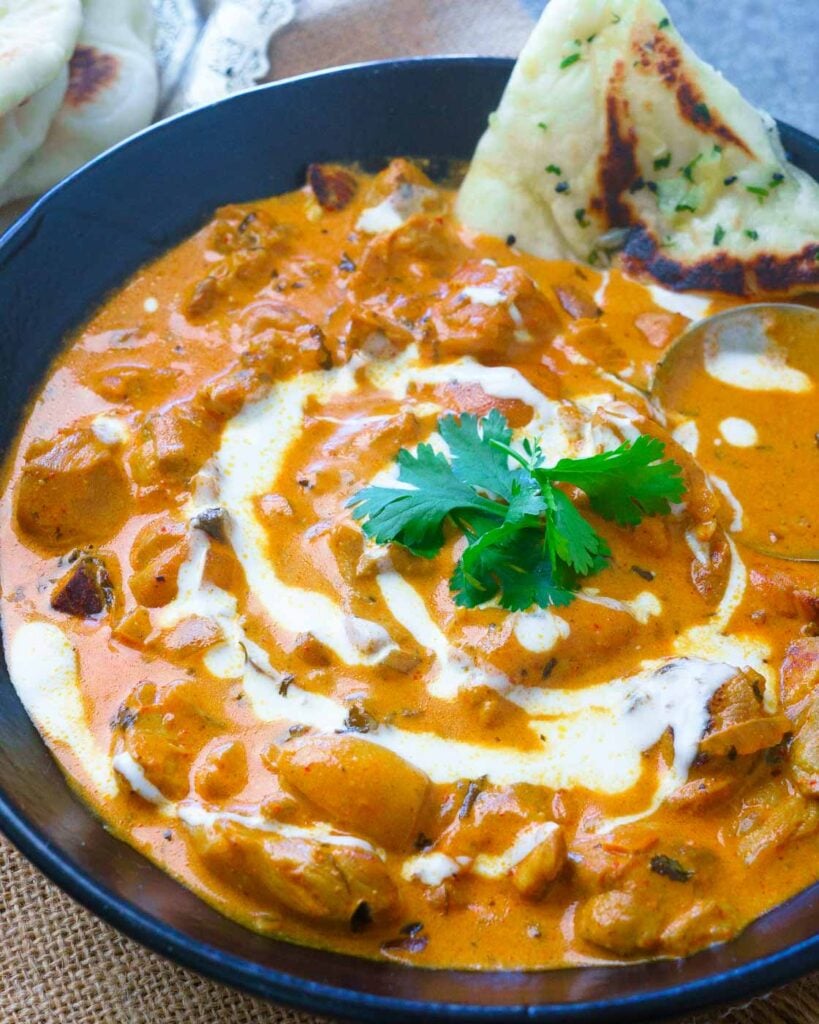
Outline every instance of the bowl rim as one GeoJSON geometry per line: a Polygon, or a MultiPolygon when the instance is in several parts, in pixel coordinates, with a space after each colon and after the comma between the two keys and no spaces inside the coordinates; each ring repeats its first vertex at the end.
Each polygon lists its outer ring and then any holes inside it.
{"type": "MultiPolygon", "coordinates": [[[[308,980],[227,952],[168,924],[112,890],[50,843],[0,785],[0,831],[39,871],[88,911],[144,947],[215,981],[265,999],[302,1010],[350,1020],[381,1022],[385,1019],[416,1022],[449,1021],[501,1024],[513,1021],[640,1021],[657,1020],[754,997],[819,967],[819,931],[776,952],[726,970],[650,992],[570,1003],[516,1003],[485,1005],[459,1002],[438,1002],[368,993],[355,988],[308,980]]],[[[100,154],[51,188],[0,234],[0,271],[4,255],[24,239],[42,209],[76,180],[117,153],[140,144],[142,137],[172,131],[179,120],[205,116],[213,109],[231,103],[245,95],[335,76],[438,64],[474,64],[511,70],[514,58],[459,54],[442,54],[351,63],[297,75],[237,92],[204,106],[181,112],[151,125],[100,154]]],[[[800,129],[777,121],[778,127],[803,148],[819,151],[819,140],[800,129]]],[[[803,893],[819,889],[818,881],[803,893]]],[[[407,972],[423,969],[406,965],[407,972]]]]}

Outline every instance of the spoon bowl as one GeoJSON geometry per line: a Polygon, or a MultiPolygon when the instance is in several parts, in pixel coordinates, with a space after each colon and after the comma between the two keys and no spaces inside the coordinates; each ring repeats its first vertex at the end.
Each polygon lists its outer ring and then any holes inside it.
{"type": "Polygon", "coordinates": [[[819,561],[819,309],[794,303],[760,303],[729,309],[692,324],[669,349],[655,370],[650,393],[661,403],[679,440],[697,457],[721,497],[721,524],[738,542],[764,554],[799,561],[819,561]]]}

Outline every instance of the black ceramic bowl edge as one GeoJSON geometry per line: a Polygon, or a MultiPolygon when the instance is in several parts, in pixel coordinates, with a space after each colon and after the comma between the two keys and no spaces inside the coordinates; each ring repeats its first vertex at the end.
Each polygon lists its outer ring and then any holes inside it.
{"type": "MultiPolygon", "coordinates": [[[[15,431],[23,401],[44,372],[60,338],[131,272],[197,227],[219,202],[246,200],[297,186],[306,161],[409,153],[422,156],[468,157],[513,65],[505,59],[445,57],[365,64],[322,72],[263,87],[156,125],[98,158],[40,200],[0,241],[0,301],[8,314],[0,325],[0,348],[6,364],[0,440],[7,447],[15,431]],[[63,286],[66,300],[55,310],[38,310],[24,292],[50,284],[63,286]],[[311,140],[300,130],[300,160],[287,149],[299,134],[287,120],[300,112],[314,122],[311,140]],[[261,143],[251,127],[268,126],[279,116],[284,136],[282,146],[261,143]],[[335,114],[359,106],[366,114],[354,132],[346,131],[335,114]],[[183,214],[173,207],[183,186],[198,198],[183,214]],[[216,166],[206,140],[218,128],[223,164],[216,166]],[[230,168],[212,188],[208,173],[230,168]],[[175,159],[182,165],[182,183],[173,177],[175,159]],[[64,243],[66,227],[75,229],[70,243],[64,243]],[[68,253],[61,258],[52,248],[59,243],[68,253]],[[137,195],[126,198],[123,186],[132,186],[137,195]],[[78,251],[89,258],[76,267],[78,251]],[[171,194],[161,186],[177,180],[171,194]],[[128,179],[141,166],[140,178],[128,179]]],[[[69,791],[15,696],[2,665],[0,683],[0,829],[42,871],[85,907],[142,944],[217,980],[302,1009],[367,1021],[511,1021],[516,1020],[643,1021],[749,997],[819,965],[819,936],[804,926],[819,905],[819,888],[813,887],[753,924],[738,940],[684,961],[527,974],[418,971],[391,964],[376,964],[259,938],[220,917],[137,854],[110,837],[69,791]],[[808,906],[787,929],[791,945],[777,949],[777,920],[803,905],[808,906]],[[252,949],[245,957],[230,950],[252,949]]],[[[786,146],[797,162],[819,174],[819,145],[804,133],[782,126],[786,146]]]]}

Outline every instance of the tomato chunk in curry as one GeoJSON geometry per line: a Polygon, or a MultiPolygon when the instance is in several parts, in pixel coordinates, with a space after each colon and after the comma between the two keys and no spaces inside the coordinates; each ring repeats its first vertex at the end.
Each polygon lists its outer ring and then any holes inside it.
{"type": "Polygon", "coordinates": [[[685,954],[723,940],[819,877],[819,573],[816,565],[773,559],[734,539],[736,516],[754,516],[712,472],[725,417],[751,424],[758,444],[781,445],[787,431],[816,433],[816,402],[760,406],[753,391],[735,387],[689,418],[668,415],[648,394],[654,366],[691,319],[735,302],[718,296],[670,296],[609,270],[535,259],[505,240],[471,235],[451,215],[453,193],[398,159],[375,176],[336,167],[312,167],[304,190],[221,209],[203,230],[139,273],[105,303],[56,360],[10,458],[2,521],[3,620],[9,667],[21,697],[73,784],[111,829],[224,913],[261,932],[332,949],[431,967],[534,968],[685,954]],[[346,503],[362,486],[394,478],[395,453],[431,440],[444,413],[484,415],[500,409],[518,436],[539,437],[547,459],[605,451],[641,433],[661,438],[684,474],[686,494],[672,512],[624,528],[583,511],[609,544],[613,558],[566,607],[507,612],[496,604],[458,608],[447,583],[463,543],[455,532],[431,560],[367,540],[346,503]]]}

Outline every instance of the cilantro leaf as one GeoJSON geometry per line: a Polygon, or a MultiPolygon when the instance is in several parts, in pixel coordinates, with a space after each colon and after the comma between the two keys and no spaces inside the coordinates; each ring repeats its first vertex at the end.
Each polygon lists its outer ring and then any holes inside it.
{"type": "Polygon", "coordinates": [[[419,444],[416,455],[405,449],[398,451],[399,480],[414,486],[411,490],[378,486],[368,487],[357,493],[349,503],[357,520],[366,519],[362,527],[366,535],[378,543],[398,542],[420,557],[434,557],[444,544],[443,522],[455,509],[482,508],[489,503],[468,486],[457,479],[443,454],[436,453],[429,444],[419,444]]]}
{"type": "Polygon", "coordinates": [[[564,492],[554,487],[549,487],[549,496],[548,501],[551,514],[546,518],[546,531],[549,544],[556,557],[566,563],[579,575],[590,575],[605,567],[610,551],[606,542],[583,517],[579,511],[564,492]]]}
{"type": "Polygon", "coordinates": [[[583,459],[563,459],[550,469],[535,469],[532,474],[539,481],[560,481],[574,485],[586,493],[595,512],[622,525],[637,525],[643,517],[658,514],[669,514],[669,501],[678,502],[685,491],[680,468],[673,460],[661,461],[666,446],[659,439],[641,434],[633,443],[625,442],[616,449],[583,459]]]}
{"type": "Polygon", "coordinates": [[[445,541],[444,526],[447,521],[465,535],[467,542],[449,583],[457,605],[471,608],[495,599],[502,607],[512,610],[570,604],[582,578],[603,570],[612,555],[607,543],[557,483],[569,484],[585,492],[594,512],[623,526],[638,524],[644,516],[670,512],[670,501],[679,501],[684,491],[681,468],[671,460],[661,461],[666,446],[659,439],[642,435],[614,450],[583,459],[562,459],[547,469],[545,455],[537,439],[522,439],[521,450],[511,448],[512,431],[503,415],[495,409],[481,420],[469,414],[442,417],[437,427],[449,450],[449,457],[422,443],[415,454],[403,448],[397,453],[398,479],[405,487],[371,486],[359,491],[347,503],[366,535],[378,543],[399,543],[418,556],[430,558],[439,553],[445,541]]]}
{"type": "Polygon", "coordinates": [[[543,549],[543,531],[531,528],[515,532],[490,545],[468,545],[450,581],[455,603],[463,607],[473,607],[497,597],[501,607],[511,611],[525,610],[535,604],[542,607],[567,605],[573,600],[578,581],[564,568],[553,569],[549,556],[543,549]]]}
{"type": "Polygon", "coordinates": [[[478,487],[507,500],[511,498],[513,485],[519,474],[509,468],[507,455],[491,444],[492,440],[508,445],[512,437],[512,432],[505,418],[497,409],[493,409],[480,423],[480,431],[477,417],[467,413],[461,415],[459,419],[451,415],[440,418],[437,429],[449,448],[452,458],[452,471],[459,480],[474,487],[478,487]]]}
{"type": "Polygon", "coordinates": [[[521,523],[528,518],[541,516],[547,509],[545,498],[535,481],[530,478],[519,481],[515,481],[506,511],[505,520],[506,525],[521,523]]]}

